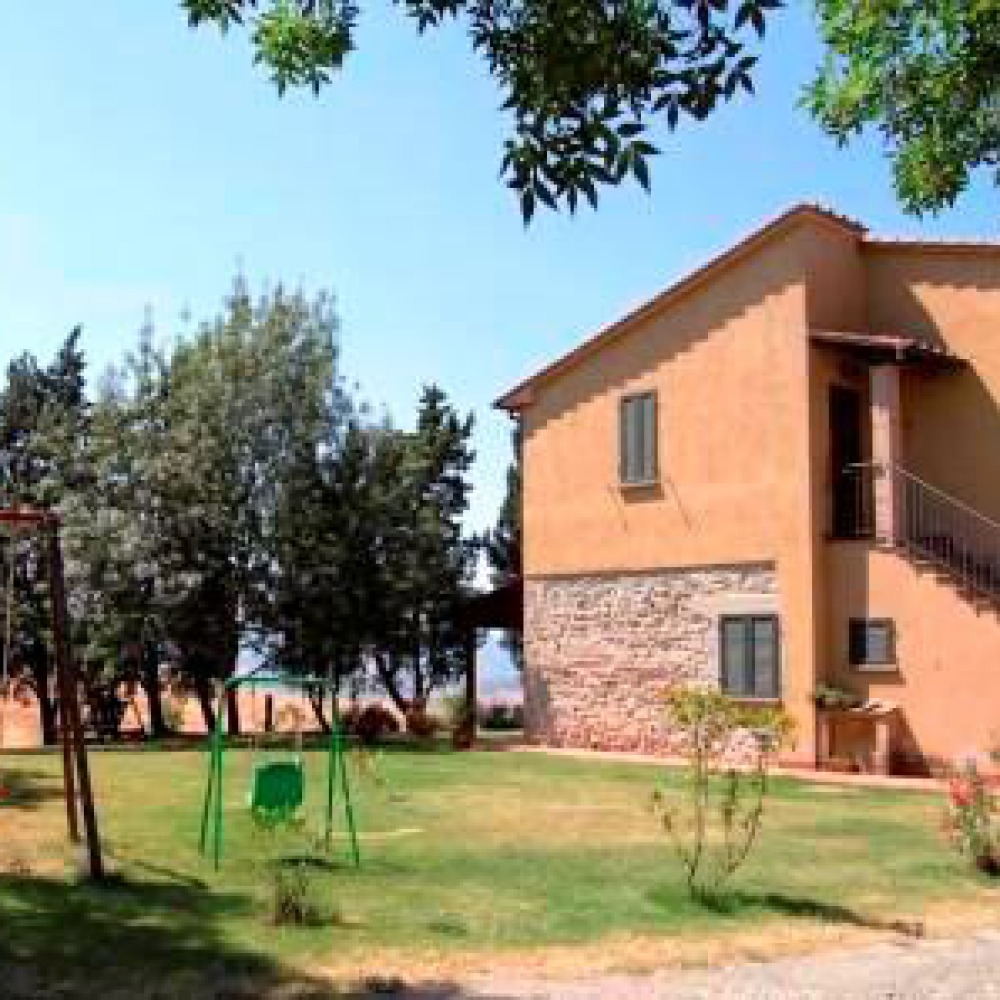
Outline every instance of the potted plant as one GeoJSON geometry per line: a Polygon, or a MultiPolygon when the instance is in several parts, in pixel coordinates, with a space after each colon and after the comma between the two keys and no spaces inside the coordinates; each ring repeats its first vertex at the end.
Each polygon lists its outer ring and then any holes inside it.
{"type": "Polygon", "coordinates": [[[854,692],[845,687],[833,684],[820,683],[814,691],[814,701],[818,708],[833,710],[845,710],[858,707],[863,703],[863,699],[854,692]]]}

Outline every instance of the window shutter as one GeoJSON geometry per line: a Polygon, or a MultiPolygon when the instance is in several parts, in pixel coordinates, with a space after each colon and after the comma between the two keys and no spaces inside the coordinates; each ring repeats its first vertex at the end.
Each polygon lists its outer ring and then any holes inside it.
{"type": "Polygon", "coordinates": [[[753,620],[753,635],[752,639],[753,655],[753,692],[755,697],[764,698],[773,698],[778,696],[778,646],[777,623],[773,617],[761,617],[753,620]]]}
{"type": "Polygon", "coordinates": [[[619,449],[620,481],[626,483],[630,481],[629,447],[632,433],[631,429],[632,403],[631,399],[626,398],[621,401],[620,410],[620,436],[619,449]]]}
{"type": "Polygon", "coordinates": [[[722,688],[727,693],[738,696],[748,694],[747,674],[749,665],[748,650],[748,637],[747,620],[740,618],[727,618],[722,621],[721,631],[722,649],[722,688]]]}
{"type": "Polygon", "coordinates": [[[639,399],[642,415],[643,436],[642,465],[642,478],[648,482],[655,480],[657,471],[656,466],[657,435],[656,418],[656,396],[652,392],[639,399]]]}
{"type": "Polygon", "coordinates": [[[657,408],[656,393],[651,392],[640,395],[624,397],[620,404],[619,476],[622,483],[645,483],[654,481],[657,474],[657,408]]]}

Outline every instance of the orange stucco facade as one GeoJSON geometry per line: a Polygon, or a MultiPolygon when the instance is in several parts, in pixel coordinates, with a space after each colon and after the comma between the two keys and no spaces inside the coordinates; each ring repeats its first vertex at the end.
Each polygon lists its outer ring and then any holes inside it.
{"type": "MultiPolygon", "coordinates": [[[[854,388],[863,416],[859,458],[892,461],[983,515],[1000,522],[1000,247],[884,242],[870,238],[862,226],[822,210],[804,206],[792,210],[504,397],[499,403],[516,414],[523,428],[523,564],[526,587],[526,679],[530,735],[542,741],[641,746],[656,726],[639,710],[638,687],[655,700],[664,677],[711,682],[718,673],[718,620],[731,610],[775,612],[780,623],[780,700],[798,721],[797,762],[817,761],[816,685],[835,684],[896,707],[894,750],[927,762],[1000,745],[1000,705],[993,696],[1000,664],[1000,604],[976,599],[879,537],[845,540],[830,538],[836,475],[829,400],[832,385],[854,388]],[[656,393],[657,476],[651,485],[622,485],[619,472],[621,400],[641,391],[656,393]],[[848,665],[849,619],[887,619],[894,625],[894,661],[877,670],[848,665]],[[877,340],[884,334],[918,344],[906,357],[877,340]],[[658,654],[675,665],[673,675],[653,668],[658,654]],[[615,728],[636,728],[627,740],[616,739],[615,728]],[[619,696],[630,699],[624,712],[614,708],[619,696]],[[640,632],[657,628],[652,644],[640,632]]],[[[876,486],[875,509],[898,511],[888,475],[876,486]]]]}

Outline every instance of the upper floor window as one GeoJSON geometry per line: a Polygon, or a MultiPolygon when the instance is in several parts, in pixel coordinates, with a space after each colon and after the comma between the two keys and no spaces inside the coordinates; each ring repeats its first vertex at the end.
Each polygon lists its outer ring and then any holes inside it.
{"type": "Polygon", "coordinates": [[[849,664],[861,668],[892,666],[895,662],[894,622],[890,619],[877,619],[855,618],[849,621],[849,664]]]}
{"type": "Polygon", "coordinates": [[[655,482],[658,474],[657,461],[657,400],[655,392],[649,392],[627,396],[621,400],[620,417],[620,480],[622,484],[635,485],[655,482]]]}

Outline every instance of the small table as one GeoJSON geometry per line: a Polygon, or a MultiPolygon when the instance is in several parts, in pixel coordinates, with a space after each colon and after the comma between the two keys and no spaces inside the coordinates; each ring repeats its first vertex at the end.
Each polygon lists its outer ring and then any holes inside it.
{"type": "Polygon", "coordinates": [[[861,724],[872,731],[870,762],[866,769],[873,774],[889,774],[895,733],[898,719],[898,704],[877,699],[873,699],[853,708],[819,708],[817,722],[818,766],[822,767],[833,759],[835,746],[834,733],[838,723],[861,724]]]}

